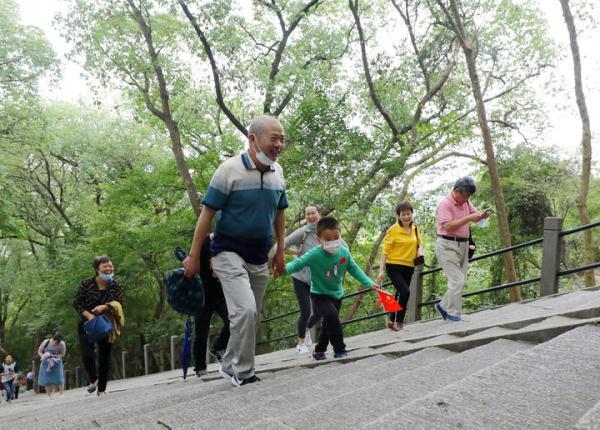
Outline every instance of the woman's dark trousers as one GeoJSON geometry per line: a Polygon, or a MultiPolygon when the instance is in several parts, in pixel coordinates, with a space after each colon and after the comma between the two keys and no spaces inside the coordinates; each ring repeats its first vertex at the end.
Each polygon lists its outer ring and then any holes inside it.
{"type": "Polygon", "coordinates": [[[101,341],[95,343],[89,343],[86,341],[82,321],[78,325],[79,344],[83,363],[91,384],[98,379],[98,383],[97,388],[98,392],[104,392],[106,389],[110,368],[110,363],[112,344],[108,342],[106,338],[101,341]],[[95,345],[97,343],[98,347],[98,368],[96,368],[96,362],[95,345]]]}
{"type": "Polygon", "coordinates": [[[389,315],[390,321],[394,322],[403,323],[410,294],[410,289],[409,289],[412,277],[414,271],[414,267],[412,267],[396,264],[386,264],[386,271],[391,282],[396,290],[395,298],[402,307],[403,309],[397,312],[391,312],[389,315]]]}
{"type": "Polygon", "coordinates": [[[293,277],[293,285],[300,311],[297,322],[298,339],[304,339],[305,337],[311,312],[310,285],[293,277]]]}

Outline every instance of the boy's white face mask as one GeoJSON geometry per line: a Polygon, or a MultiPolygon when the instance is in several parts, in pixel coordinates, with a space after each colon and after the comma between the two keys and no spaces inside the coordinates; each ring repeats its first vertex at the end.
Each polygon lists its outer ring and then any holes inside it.
{"type": "Polygon", "coordinates": [[[337,240],[327,241],[323,242],[323,247],[324,251],[328,253],[333,255],[337,252],[341,245],[341,242],[338,238],[337,240]]]}

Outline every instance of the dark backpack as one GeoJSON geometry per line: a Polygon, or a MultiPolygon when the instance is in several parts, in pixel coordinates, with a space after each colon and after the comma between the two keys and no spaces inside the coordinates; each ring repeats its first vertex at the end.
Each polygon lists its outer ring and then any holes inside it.
{"type": "MultiPolygon", "coordinates": [[[[200,276],[196,275],[190,278],[184,276],[184,268],[179,268],[174,270],[168,275],[164,279],[167,286],[167,302],[176,312],[187,315],[195,315],[204,308],[204,292],[202,282],[200,276]]],[[[179,261],[183,261],[187,255],[179,246],[175,250],[175,256],[179,261]]]]}

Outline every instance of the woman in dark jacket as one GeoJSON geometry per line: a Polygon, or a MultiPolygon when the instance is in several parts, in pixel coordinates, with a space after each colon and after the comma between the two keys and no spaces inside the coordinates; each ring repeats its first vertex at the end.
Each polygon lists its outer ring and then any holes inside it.
{"type": "Polygon", "coordinates": [[[119,283],[113,279],[114,271],[111,259],[107,255],[94,258],[93,267],[96,272],[96,276],[83,281],[77,290],[73,304],[80,316],[78,327],[79,342],[83,363],[90,382],[87,392],[92,393],[97,390],[98,395],[105,394],[110,367],[110,359],[112,344],[105,338],[97,342],[98,346],[98,369],[96,366],[95,343],[88,343],[86,339],[83,326],[86,321],[92,319],[101,314],[109,311],[108,303],[116,301],[122,304],[122,289],[119,283]]]}

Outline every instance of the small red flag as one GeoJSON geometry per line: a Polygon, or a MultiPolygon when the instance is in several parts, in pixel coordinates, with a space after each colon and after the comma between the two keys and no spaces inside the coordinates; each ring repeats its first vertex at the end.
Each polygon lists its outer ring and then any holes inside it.
{"type": "Polygon", "coordinates": [[[394,297],[391,293],[384,291],[380,289],[376,289],[378,293],[379,298],[376,304],[378,305],[382,305],[385,311],[390,312],[395,312],[400,311],[403,309],[400,304],[396,301],[394,297]]]}

